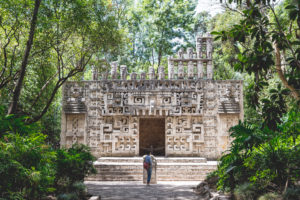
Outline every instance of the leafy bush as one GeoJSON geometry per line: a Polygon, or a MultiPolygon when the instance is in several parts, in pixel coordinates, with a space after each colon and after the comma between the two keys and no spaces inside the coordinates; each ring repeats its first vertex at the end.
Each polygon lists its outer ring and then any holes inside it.
{"type": "Polygon", "coordinates": [[[83,200],[86,196],[86,189],[83,183],[84,178],[87,174],[95,172],[92,161],[95,159],[91,154],[89,148],[83,145],[75,145],[69,149],[64,149],[54,150],[46,144],[45,140],[47,136],[38,132],[38,125],[27,125],[24,121],[27,117],[16,117],[13,115],[6,116],[0,105],[0,175],[1,179],[0,184],[0,199],[13,200],[19,200],[28,199],[33,200],[40,199],[49,194],[55,194],[64,199],[78,199],[83,200]]]}
{"type": "Polygon", "coordinates": [[[89,147],[86,146],[81,144],[80,145],[76,144],[71,147],[72,148],[66,149],[61,149],[57,150],[57,177],[62,178],[69,178],[72,184],[78,181],[83,181],[86,175],[96,172],[92,162],[96,159],[91,155],[89,147]]]}
{"type": "Polygon", "coordinates": [[[57,196],[58,200],[83,200],[87,199],[87,191],[86,187],[83,182],[75,182],[71,187],[71,191],[70,189],[69,193],[64,193],[57,196]]]}
{"type": "Polygon", "coordinates": [[[300,200],[300,187],[298,186],[297,186],[288,188],[287,189],[284,193],[283,195],[284,199],[285,200],[300,200]]]}
{"type": "Polygon", "coordinates": [[[221,157],[217,172],[218,177],[219,175],[218,190],[231,191],[231,193],[242,194],[244,189],[247,190],[247,184],[250,183],[255,189],[257,195],[261,195],[267,192],[273,192],[281,194],[285,191],[287,187],[295,187],[296,184],[300,179],[300,116],[298,110],[287,113],[281,120],[281,123],[277,125],[277,129],[276,131],[268,129],[265,125],[250,125],[245,122],[244,123],[240,123],[230,129],[233,140],[232,145],[229,151],[221,157]]]}
{"type": "Polygon", "coordinates": [[[219,177],[218,186],[218,190],[229,191],[233,193],[235,186],[241,184],[245,182],[249,182],[248,177],[250,176],[250,172],[244,165],[244,160],[250,156],[252,149],[259,145],[269,137],[268,133],[270,132],[266,129],[261,130],[256,126],[252,126],[243,121],[243,123],[239,122],[239,124],[235,126],[230,129],[231,133],[231,137],[234,138],[229,153],[223,155],[220,160],[221,161],[218,167],[217,173],[219,177]]]}
{"type": "Polygon", "coordinates": [[[245,183],[241,185],[236,187],[235,191],[234,192],[235,198],[238,200],[252,200],[256,199],[256,195],[257,193],[256,189],[252,184],[248,183],[245,183]]]}
{"type": "Polygon", "coordinates": [[[29,125],[25,123],[25,120],[28,118],[25,116],[17,117],[13,115],[6,115],[6,111],[3,106],[0,105],[0,138],[2,138],[6,135],[11,133],[15,134],[16,133],[20,135],[28,135],[34,133],[40,132],[38,124],[31,124],[29,125]]]}
{"type": "Polygon", "coordinates": [[[85,185],[83,183],[84,177],[91,173],[95,173],[96,171],[94,167],[92,162],[95,158],[91,154],[89,148],[83,145],[74,145],[68,149],[61,149],[57,150],[56,177],[56,188],[58,188],[58,199],[65,200],[82,200],[86,199],[87,194],[85,185]]]}
{"type": "Polygon", "coordinates": [[[53,188],[54,181],[55,169],[52,168],[55,160],[55,152],[51,151],[44,143],[45,135],[41,134],[32,134],[28,136],[21,136],[18,134],[10,134],[0,141],[0,175],[1,179],[0,186],[0,197],[8,199],[38,199],[47,193],[52,192],[56,189],[53,188]]]}
{"type": "Polygon", "coordinates": [[[57,160],[56,161],[56,171],[55,186],[57,189],[58,199],[65,200],[85,200],[87,196],[87,192],[86,187],[83,182],[86,176],[92,173],[97,173],[93,165],[93,162],[95,159],[90,152],[90,150],[87,146],[75,144],[71,148],[67,149],[60,149],[56,151],[57,160]]]}
{"type": "Polygon", "coordinates": [[[74,193],[68,193],[66,194],[61,194],[57,196],[57,200],[79,200],[76,194],[74,193]]]}
{"type": "MultiPolygon", "coordinates": [[[[294,146],[292,137],[287,138],[280,136],[278,136],[265,143],[254,149],[249,157],[244,161],[244,165],[249,168],[248,169],[256,171],[248,178],[263,190],[267,188],[275,191],[278,190],[283,191],[287,183],[295,181],[299,178],[300,172],[300,168],[297,166],[300,166],[300,150],[299,146],[294,146]]],[[[297,144],[300,142],[300,136],[299,136],[297,144]]]]}
{"type": "Polygon", "coordinates": [[[282,200],[282,197],[279,195],[275,193],[269,193],[265,194],[259,197],[258,200],[282,200]]]}

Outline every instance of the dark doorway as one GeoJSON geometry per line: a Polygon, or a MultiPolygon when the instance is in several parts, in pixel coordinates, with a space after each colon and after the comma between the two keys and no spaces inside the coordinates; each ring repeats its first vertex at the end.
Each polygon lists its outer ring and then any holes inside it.
{"type": "Polygon", "coordinates": [[[140,156],[144,155],[148,152],[146,151],[152,151],[153,156],[164,156],[165,154],[165,119],[163,118],[140,118],[139,125],[140,134],[139,137],[139,142],[140,156]]]}

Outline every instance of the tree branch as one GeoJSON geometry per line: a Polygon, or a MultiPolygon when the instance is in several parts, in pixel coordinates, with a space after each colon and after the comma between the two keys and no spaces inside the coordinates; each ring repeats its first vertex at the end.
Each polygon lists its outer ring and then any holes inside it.
{"type": "Polygon", "coordinates": [[[28,60],[32,46],[33,42],[34,34],[36,26],[37,19],[39,7],[41,2],[41,0],[35,0],[35,4],[34,9],[33,16],[31,21],[30,30],[24,56],[22,62],[20,69],[20,75],[18,80],[16,84],[13,92],[13,96],[12,101],[9,108],[8,113],[9,114],[13,114],[17,113],[17,108],[23,83],[24,78],[26,73],[27,63],[28,65],[28,60]]]}
{"type": "Polygon", "coordinates": [[[31,109],[33,109],[33,106],[36,104],[43,92],[46,88],[56,76],[58,73],[57,71],[53,76],[49,78],[40,90],[39,93],[35,99],[31,106],[31,109]]]}
{"type": "MultiPolygon", "coordinates": [[[[82,68],[75,68],[70,71],[66,77],[62,78],[59,80],[57,82],[54,89],[53,90],[50,97],[47,102],[45,106],[40,114],[34,117],[27,120],[27,123],[30,124],[36,122],[42,118],[45,115],[49,108],[59,88],[71,77],[75,75],[80,72],[82,72],[82,68]]],[[[88,58],[88,61],[85,63],[87,64],[89,60],[88,58]]]]}
{"type": "Polygon", "coordinates": [[[292,47],[292,46],[290,42],[287,38],[284,32],[283,33],[283,28],[282,28],[277,16],[274,9],[273,8],[269,3],[268,5],[274,15],[275,19],[276,22],[279,28],[279,32],[284,36],[285,40],[288,45],[288,47],[290,50],[296,63],[298,68],[300,68],[300,64],[299,60],[298,60],[294,50],[292,47]]]}
{"type": "Polygon", "coordinates": [[[288,84],[288,81],[287,81],[281,68],[282,64],[281,63],[281,56],[280,49],[278,47],[277,43],[274,43],[275,55],[275,63],[276,69],[280,79],[285,87],[289,89],[292,93],[295,98],[299,101],[300,99],[300,95],[298,91],[291,85],[288,84]]]}

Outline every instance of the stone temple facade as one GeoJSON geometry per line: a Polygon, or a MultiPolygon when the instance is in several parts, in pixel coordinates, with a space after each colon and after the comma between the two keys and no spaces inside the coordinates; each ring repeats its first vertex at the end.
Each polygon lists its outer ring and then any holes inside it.
{"type": "Polygon", "coordinates": [[[93,70],[93,81],[67,82],[63,88],[63,100],[61,145],[68,147],[75,143],[82,143],[88,145],[96,157],[125,156],[139,156],[144,155],[146,151],[151,150],[156,156],[167,156],[204,157],[210,159],[217,159],[230,145],[230,141],[228,129],[232,126],[237,124],[239,120],[243,120],[243,94],[242,81],[234,80],[213,80],[212,49],[212,39],[210,35],[196,38],[196,51],[189,47],[186,52],[180,50],[176,56],[168,58],[168,71],[160,66],[156,75],[154,68],[150,68],[148,73],[142,72],[138,74],[134,72],[128,75],[126,65],[118,66],[117,62],[111,63],[111,73],[104,73],[99,77],[97,70],[93,70]]]}

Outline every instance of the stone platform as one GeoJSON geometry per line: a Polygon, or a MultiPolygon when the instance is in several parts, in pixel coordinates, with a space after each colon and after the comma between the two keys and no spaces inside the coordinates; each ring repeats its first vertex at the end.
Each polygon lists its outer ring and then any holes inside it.
{"type": "MultiPolygon", "coordinates": [[[[217,168],[217,161],[208,161],[204,158],[184,157],[174,157],[170,158],[162,157],[157,158],[156,175],[157,173],[156,180],[159,181],[200,181],[204,180],[207,174],[213,171],[217,168]]],[[[102,157],[97,160],[94,164],[97,171],[97,174],[87,177],[86,181],[143,181],[143,157],[102,157]]]]}
{"type": "Polygon", "coordinates": [[[94,195],[101,196],[101,200],[197,200],[202,199],[194,193],[192,188],[197,186],[196,185],[200,183],[197,181],[193,181],[183,182],[179,181],[175,182],[174,181],[170,182],[165,181],[163,182],[158,182],[157,184],[148,186],[143,184],[139,181],[122,182],[116,181],[112,182],[106,181],[84,181],[88,189],[88,193],[94,195]]]}

